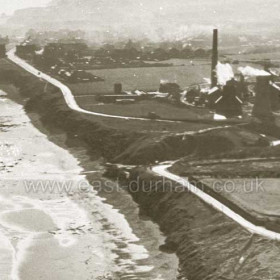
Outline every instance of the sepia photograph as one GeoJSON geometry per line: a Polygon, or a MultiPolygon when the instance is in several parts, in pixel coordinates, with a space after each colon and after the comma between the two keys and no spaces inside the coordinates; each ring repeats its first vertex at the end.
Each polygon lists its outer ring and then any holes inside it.
{"type": "Polygon", "coordinates": [[[9,0],[0,0],[0,280],[280,280],[280,4],[279,0],[9,0]]]}

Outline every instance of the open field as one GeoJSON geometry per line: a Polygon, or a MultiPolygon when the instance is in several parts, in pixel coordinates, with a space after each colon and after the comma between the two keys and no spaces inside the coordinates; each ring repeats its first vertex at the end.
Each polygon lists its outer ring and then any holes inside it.
{"type": "MultiPolygon", "coordinates": [[[[18,69],[18,67],[12,62],[7,59],[3,58],[1,58],[0,61],[0,70],[3,70],[8,71],[18,69]]],[[[4,80],[2,76],[0,76],[0,80],[7,83],[7,81],[4,81],[4,80]]],[[[22,71],[23,74],[29,75],[26,71],[22,71]]]]}
{"type": "MultiPolygon", "coordinates": [[[[163,104],[155,101],[136,102],[135,104],[108,104],[104,105],[96,101],[95,95],[100,95],[113,93],[113,88],[115,83],[122,83],[124,91],[131,91],[137,89],[147,91],[154,91],[158,90],[161,80],[166,80],[178,83],[182,89],[193,84],[205,83],[204,78],[210,78],[210,62],[207,60],[196,60],[192,61],[188,59],[172,59],[164,62],[169,63],[173,63],[173,67],[138,68],[124,69],[93,70],[89,72],[104,79],[104,82],[68,84],[76,98],[76,100],[80,107],[90,111],[109,114],[114,114],[123,116],[146,117],[149,112],[154,112],[162,118],[175,119],[198,119],[207,117],[211,120],[212,116],[208,110],[189,108],[179,108],[167,103],[163,104]]],[[[239,66],[247,66],[246,62],[231,66],[236,73],[239,66]]]]}
{"type": "MultiPolygon", "coordinates": [[[[134,131],[146,133],[159,134],[167,134],[171,132],[176,132],[195,131],[206,128],[215,126],[215,124],[191,123],[185,123],[175,122],[171,123],[151,121],[127,120],[116,119],[108,118],[97,116],[85,115],[84,113],[83,117],[92,121],[97,122],[107,127],[116,128],[123,130],[134,131]]],[[[31,76],[30,74],[11,62],[5,59],[0,59],[0,70],[17,70],[22,75],[31,76]]],[[[6,80],[1,81],[1,76],[0,81],[2,86],[9,87],[15,87],[10,85],[10,82],[4,81],[6,80]]],[[[128,106],[124,105],[119,107],[115,110],[122,110],[123,106],[128,106]]],[[[11,94],[8,96],[15,100],[15,96],[11,94]]],[[[89,104],[89,100],[88,100],[83,104],[89,104]]],[[[79,98],[77,98],[77,102],[79,103],[79,98]]],[[[35,77],[34,80],[38,80],[35,77]]],[[[173,106],[172,104],[167,106],[173,106]]],[[[176,110],[178,108],[174,106],[176,110]]],[[[95,97],[90,97],[91,99],[95,97]]],[[[166,105],[162,104],[158,103],[161,105],[166,105]]],[[[161,111],[162,109],[166,107],[162,107],[161,111]]],[[[12,92],[11,90],[8,92],[12,92]]]]}
{"type": "Polygon", "coordinates": [[[213,119],[213,115],[207,110],[196,108],[181,107],[171,104],[167,103],[163,103],[155,100],[147,100],[131,104],[110,104],[100,105],[90,104],[86,105],[84,104],[83,108],[91,111],[109,114],[126,116],[141,117],[147,117],[150,112],[155,112],[160,118],[175,119],[192,119],[196,120],[208,118],[209,119],[213,119]]]}
{"type": "Polygon", "coordinates": [[[117,69],[99,70],[93,70],[89,72],[106,80],[104,82],[80,84],[69,85],[75,95],[83,95],[105,93],[112,93],[114,84],[117,83],[122,83],[123,89],[128,91],[137,89],[146,90],[158,90],[160,84],[160,80],[167,80],[178,83],[183,88],[195,83],[200,83],[204,82],[203,78],[210,78],[210,65],[203,61],[194,62],[193,66],[191,65],[189,60],[176,60],[179,65],[186,64],[183,66],[144,68],[117,69]]]}
{"type": "Polygon", "coordinates": [[[269,53],[263,53],[245,54],[240,54],[228,55],[227,57],[231,58],[232,59],[236,59],[240,61],[247,61],[251,60],[252,62],[254,61],[258,61],[268,59],[272,61],[273,62],[280,62],[280,52],[273,52],[269,53]]]}
{"type": "Polygon", "coordinates": [[[171,133],[180,133],[193,132],[217,126],[222,124],[217,123],[216,126],[214,123],[210,124],[205,123],[183,122],[160,122],[152,120],[148,121],[134,120],[129,120],[108,118],[86,115],[83,117],[92,121],[97,122],[109,128],[116,128],[120,130],[123,130],[131,132],[140,132],[144,133],[148,135],[168,135],[171,133]]]}
{"type": "Polygon", "coordinates": [[[11,62],[9,60],[5,59],[1,58],[3,59],[0,59],[0,64],[1,68],[0,69],[3,70],[14,70],[16,66],[11,62]]]}
{"type": "Polygon", "coordinates": [[[212,117],[208,110],[183,108],[178,107],[171,104],[154,101],[145,101],[132,104],[109,104],[103,105],[96,101],[95,95],[113,93],[113,88],[115,83],[120,82],[123,86],[123,90],[134,90],[138,89],[145,90],[158,90],[160,82],[160,80],[168,80],[179,84],[183,88],[192,84],[204,82],[204,77],[210,77],[210,63],[206,60],[199,60],[194,62],[193,66],[189,60],[176,59],[176,60],[165,61],[176,65],[172,67],[139,68],[123,69],[95,70],[90,72],[105,79],[105,82],[77,84],[70,84],[69,86],[73,92],[80,107],[84,109],[101,113],[112,114],[124,116],[147,117],[148,112],[154,112],[162,118],[175,119],[196,119],[207,116],[210,118],[212,117]]]}
{"type": "Polygon", "coordinates": [[[214,191],[219,192],[224,196],[239,206],[247,210],[252,211],[258,214],[262,214],[270,216],[280,216],[279,202],[280,198],[279,179],[265,179],[261,178],[259,179],[230,179],[232,180],[224,179],[203,179],[202,182],[213,189],[214,191]]]}
{"type": "MultiPolygon", "coordinates": [[[[242,159],[230,159],[204,160],[206,161],[201,160],[182,162],[182,165],[178,164],[175,170],[178,168],[178,172],[184,176],[193,175],[202,177],[206,177],[210,176],[216,178],[224,177],[225,178],[236,178],[240,177],[245,178],[266,177],[274,177],[279,178],[280,174],[279,169],[280,159],[277,154],[277,159],[262,158],[242,159]]],[[[259,152],[255,151],[256,155],[259,152]]]]}
{"type": "Polygon", "coordinates": [[[280,138],[280,128],[273,124],[265,124],[249,123],[244,125],[230,126],[202,133],[195,137],[198,139],[190,141],[191,151],[187,156],[174,164],[171,170],[178,175],[186,177],[195,176],[200,178],[204,177],[221,178],[254,178],[258,177],[267,178],[280,178],[279,168],[280,154],[280,146],[271,146],[272,142],[280,138]]]}
{"type": "MultiPolygon", "coordinates": [[[[192,61],[187,59],[176,59],[165,61],[175,65],[172,67],[138,68],[122,69],[114,69],[96,70],[88,71],[91,73],[104,79],[104,82],[103,82],[68,84],[75,96],[86,95],[107,94],[113,92],[114,83],[122,83],[124,91],[142,90],[147,91],[153,91],[158,90],[161,80],[166,80],[178,83],[182,89],[194,84],[205,83],[204,78],[210,78],[211,68],[210,61],[204,60],[196,60],[192,61]]],[[[236,73],[239,66],[246,66],[248,63],[241,63],[237,65],[232,66],[236,73]]],[[[256,67],[255,63],[250,65],[252,65],[256,67]]]]}

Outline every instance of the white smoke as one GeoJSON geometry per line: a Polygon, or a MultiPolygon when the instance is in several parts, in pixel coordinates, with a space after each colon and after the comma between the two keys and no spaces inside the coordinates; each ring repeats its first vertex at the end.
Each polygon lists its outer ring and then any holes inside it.
{"type": "Polygon", "coordinates": [[[226,85],[227,81],[229,81],[234,78],[234,73],[232,68],[230,64],[223,64],[219,62],[218,63],[216,69],[217,76],[218,82],[218,84],[223,86],[226,85]]]}
{"type": "Polygon", "coordinates": [[[160,82],[161,85],[164,85],[170,83],[170,81],[165,79],[161,79],[160,82]]]}
{"type": "Polygon", "coordinates": [[[249,77],[264,76],[270,76],[272,75],[268,72],[264,70],[257,69],[249,66],[245,66],[247,67],[240,67],[239,66],[238,71],[242,73],[242,75],[249,77]]]}

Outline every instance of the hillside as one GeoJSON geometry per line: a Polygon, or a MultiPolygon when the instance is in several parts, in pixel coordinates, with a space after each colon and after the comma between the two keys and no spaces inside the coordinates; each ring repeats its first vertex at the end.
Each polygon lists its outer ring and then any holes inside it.
{"type": "Polygon", "coordinates": [[[139,1],[119,0],[54,0],[45,8],[32,8],[16,11],[8,22],[9,25],[27,28],[35,28],[44,30],[65,28],[74,29],[82,29],[89,32],[98,31],[103,31],[117,35],[123,34],[130,35],[135,35],[135,30],[137,30],[137,36],[144,35],[154,38],[171,37],[179,38],[183,36],[191,36],[195,33],[210,31],[213,26],[218,26],[229,30],[232,32],[240,32],[242,26],[242,32],[251,32],[257,28],[258,32],[264,30],[272,32],[277,31],[275,28],[279,22],[279,18],[277,14],[280,4],[277,0],[264,1],[258,0],[246,0],[248,1],[236,0],[231,2],[227,1],[226,9],[224,0],[201,0],[197,1],[185,0],[172,1],[168,0],[156,0],[152,1],[146,0],[139,1]]]}

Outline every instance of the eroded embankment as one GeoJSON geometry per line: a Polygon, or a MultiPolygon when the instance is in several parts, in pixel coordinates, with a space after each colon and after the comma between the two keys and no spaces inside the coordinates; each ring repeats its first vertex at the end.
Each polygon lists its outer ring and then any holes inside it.
{"type": "Polygon", "coordinates": [[[274,280],[279,273],[277,268],[280,260],[279,255],[278,243],[263,239],[258,236],[253,236],[221,213],[215,210],[181,187],[181,186],[159,177],[143,168],[136,168],[131,171],[128,179],[123,179],[127,176],[116,168],[112,168],[107,172],[107,176],[120,179],[127,188],[135,200],[141,207],[142,215],[150,217],[159,224],[161,229],[167,236],[166,243],[161,249],[168,252],[176,252],[179,258],[181,270],[187,278],[191,280],[218,279],[252,279],[256,280],[267,279],[269,274],[274,280]]]}
{"type": "Polygon", "coordinates": [[[256,154],[256,150],[262,151],[264,146],[268,146],[269,142],[267,139],[263,141],[259,141],[260,133],[267,134],[275,129],[270,127],[268,132],[266,126],[254,123],[254,124],[216,127],[209,124],[209,129],[205,129],[205,124],[197,124],[195,131],[193,125],[183,123],[183,133],[177,133],[168,132],[170,127],[175,125],[166,123],[166,132],[161,134],[153,132],[156,121],[134,121],[135,127],[139,126],[139,130],[136,129],[130,130],[130,120],[114,120],[108,125],[105,117],[91,116],[69,109],[59,89],[32,76],[24,75],[19,71],[11,70],[1,75],[6,79],[10,79],[19,89],[21,94],[29,99],[25,106],[26,110],[30,112],[35,111],[40,115],[44,125],[63,129],[68,135],[70,139],[82,140],[87,146],[89,153],[96,156],[100,156],[111,162],[129,164],[151,164],[158,162],[169,160],[176,160],[185,156],[201,160],[205,158],[229,154],[233,156],[244,151],[249,151],[256,154]],[[145,122],[145,129],[141,126],[145,122]],[[149,130],[149,123],[153,129],[149,130]],[[121,128],[118,123],[122,123],[121,128]]]}
{"type": "MultiPolygon", "coordinates": [[[[269,276],[277,275],[277,268],[280,260],[277,248],[273,242],[256,237],[249,248],[244,251],[243,248],[250,238],[249,234],[235,223],[202,202],[193,195],[183,191],[172,190],[166,191],[165,184],[159,183],[162,179],[148,173],[143,169],[133,171],[127,184],[137,181],[135,186],[148,185],[148,190],[128,188],[130,192],[140,207],[143,214],[147,215],[160,225],[162,231],[168,236],[166,245],[161,248],[166,251],[177,253],[183,273],[191,280],[214,279],[265,279],[269,276]],[[239,262],[243,255],[246,261],[239,262]],[[160,187],[154,188],[155,183],[160,187]]],[[[107,161],[131,164],[149,164],[158,161],[171,160],[188,155],[194,158],[210,157],[235,150],[244,144],[243,141],[233,141],[227,134],[221,135],[205,133],[195,134],[186,133],[178,135],[174,134],[159,135],[150,133],[130,131],[106,126],[97,118],[91,119],[82,114],[69,109],[58,89],[30,77],[14,76],[12,82],[19,88],[22,95],[29,98],[26,104],[26,110],[30,112],[37,111],[41,116],[43,123],[47,126],[60,128],[67,132],[69,139],[78,139],[84,142],[90,154],[104,157],[107,161]]],[[[259,143],[258,138],[254,138],[252,142],[254,146],[263,147],[263,143],[259,143]]],[[[119,177],[124,178],[125,173],[119,177]]]]}
{"type": "Polygon", "coordinates": [[[230,209],[254,225],[259,226],[272,231],[279,233],[280,231],[280,221],[279,216],[275,216],[257,212],[251,209],[246,205],[242,207],[228,198],[227,198],[225,194],[222,194],[216,190],[213,189],[204,183],[198,178],[190,177],[189,180],[190,184],[194,185],[198,188],[228,207],[230,209]]]}
{"type": "MultiPolygon", "coordinates": [[[[19,90],[20,94],[28,99],[25,105],[26,110],[29,112],[35,111],[39,114],[44,125],[61,129],[68,133],[69,139],[78,139],[83,141],[87,147],[91,155],[104,157],[107,161],[129,164],[149,164],[158,161],[173,160],[189,154],[197,145],[199,149],[204,149],[206,141],[197,141],[193,135],[178,135],[170,132],[159,134],[152,131],[140,129],[138,130],[123,129],[118,128],[118,122],[124,120],[115,120],[114,127],[103,122],[104,118],[88,116],[82,113],[71,110],[67,105],[59,89],[53,86],[28,75],[24,75],[20,74],[16,71],[10,71],[5,75],[19,90]]],[[[230,148],[228,142],[221,138],[222,141],[218,148],[219,151],[224,151],[230,148]]],[[[214,135],[211,143],[219,141],[214,135]]],[[[143,122],[139,120],[139,128],[143,122]]],[[[148,126],[149,121],[145,121],[145,125],[148,126]]],[[[154,126],[154,120],[149,122],[154,126]]],[[[186,124],[186,131],[188,131],[188,124],[186,124]]],[[[171,126],[172,124],[165,124],[171,126]]]]}

